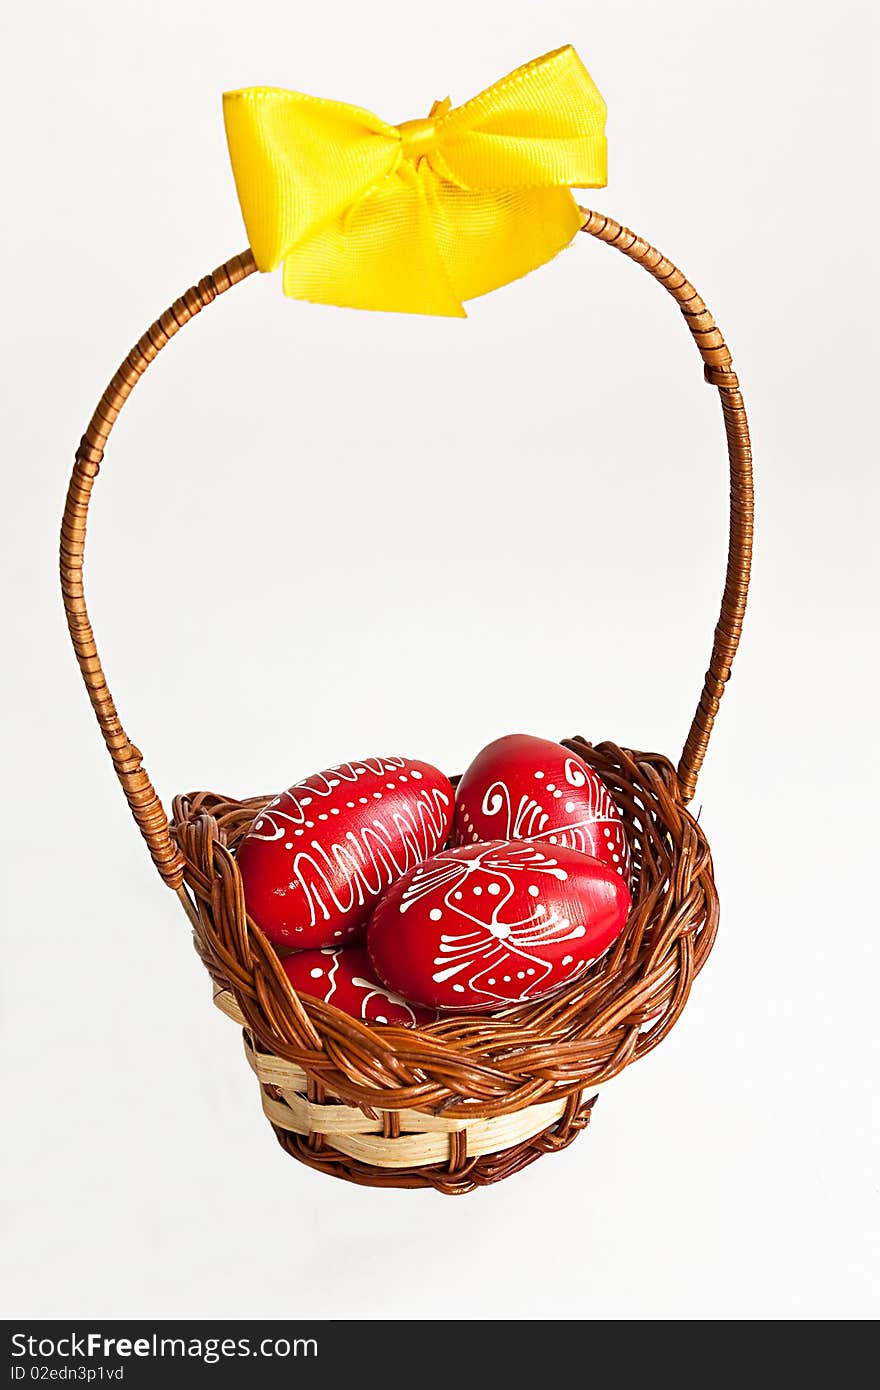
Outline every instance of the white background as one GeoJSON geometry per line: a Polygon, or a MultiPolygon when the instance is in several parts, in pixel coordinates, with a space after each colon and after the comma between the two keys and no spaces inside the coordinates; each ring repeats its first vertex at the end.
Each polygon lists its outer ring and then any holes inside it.
{"type": "MultiPolygon", "coordinates": [[[[6,7],[2,24],[4,167],[4,563],[6,912],[2,970],[6,1314],[22,1317],[297,1316],[635,1319],[867,1317],[877,1310],[877,1115],[876,726],[873,391],[869,7],[851,3],[613,4],[251,0],[250,4],[91,2],[6,7]],[[359,1189],[316,1175],[284,1156],[263,1119],[236,1027],[216,1013],[180,907],[155,876],[118,791],[68,647],[56,581],[56,531],[72,452],[98,396],[132,341],[179,291],[245,244],[221,128],[220,92],[262,82],[353,100],[395,121],[425,113],[436,96],[461,101],[523,61],[567,41],[576,45],[609,104],[610,184],[588,199],[643,232],[679,262],[712,307],[733,349],[754,426],[758,512],[754,584],[746,635],[696,799],[714,850],[724,915],[716,949],[673,1036],[606,1091],[590,1129],[569,1151],[469,1199],[359,1189]]],[[[362,314],[285,302],[278,277],[256,277],[205,314],[163,354],[122,417],[95,495],[87,569],[91,611],[119,709],[163,796],[194,787],[267,794],[347,756],[401,752],[459,770],[487,740],[509,731],[605,738],[678,756],[704,672],[724,567],[726,479],[719,407],[672,302],[624,258],[584,237],[546,269],[471,306],[467,322],[362,314]]]]}

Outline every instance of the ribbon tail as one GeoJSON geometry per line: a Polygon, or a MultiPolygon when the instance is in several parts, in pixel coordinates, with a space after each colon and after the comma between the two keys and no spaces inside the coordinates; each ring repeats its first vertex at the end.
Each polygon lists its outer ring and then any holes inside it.
{"type": "Polygon", "coordinates": [[[434,212],[434,229],[438,250],[456,295],[462,300],[473,299],[522,277],[558,254],[575,236],[583,219],[573,196],[568,188],[521,188],[475,194],[438,179],[431,190],[434,212]]]}
{"type": "Polygon", "coordinates": [[[369,193],[345,216],[340,216],[303,239],[284,260],[283,285],[286,296],[345,307],[458,317],[466,317],[460,295],[456,292],[436,240],[436,226],[423,178],[404,164],[369,193]]]}

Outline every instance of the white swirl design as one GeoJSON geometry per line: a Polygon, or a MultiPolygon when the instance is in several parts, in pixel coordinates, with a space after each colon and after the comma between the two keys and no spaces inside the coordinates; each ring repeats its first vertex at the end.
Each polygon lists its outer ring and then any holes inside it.
{"type": "Polygon", "coordinates": [[[585,786],[587,781],[587,774],[585,768],[572,758],[567,758],[564,767],[564,775],[569,785],[577,788],[581,788],[585,786]]]}
{"type": "MultiPolygon", "coordinates": [[[[503,778],[489,784],[480,804],[481,815],[496,822],[489,831],[492,838],[522,840],[573,849],[611,862],[619,874],[628,879],[631,867],[629,849],[618,810],[608,790],[598,777],[590,777],[586,769],[570,758],[565,761],[565,781],[581,793],[575,804],[580,818],[561,825],[555,801],[550,802],[553,816],[536,794],[522,794],[517,801],[503,778]]],[[[486,837],[478,832],[468,814],[465,799],[458,802],[457,815],[461,822],[457,835],[458,843],[474,842],[486,837]]]]}

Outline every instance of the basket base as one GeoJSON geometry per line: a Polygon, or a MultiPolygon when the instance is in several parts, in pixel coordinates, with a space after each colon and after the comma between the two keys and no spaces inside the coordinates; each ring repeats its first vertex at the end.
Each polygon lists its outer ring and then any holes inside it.
{"type": "Polygon", "coordinates": [[[319,1171],[362,1186],[403,1189],[433,1188],[444,1195],[463,1195],[498,1182],[521,1171],[545,1154],[564,1150],[588,1126],[597,1097],[593,1096],[580,1109],[572,1121],[565,1128],[560,1121],[537,1136],[497,1153],[465,1159],[464,1163],[453,1170],[450,1164],[437,1164],[414,1170],[397,1171],[357,1162],[322,1143],[320,1147],[313,1144],[313,1138],[296,1135],[273,1124],[272,1128],[282,1148],[291,1156],[319,1171]]]}
{"type": "Polygon", "coordinates": [[[259,1049],[231,992],[215,987],[214,1006],[242,1027],[246,1059],[259,1082],[263,1111],[284,1151],[315,1169],[363,1186],[410,1189],[430,1187],[447,1195],[461,1195],[511,1176],[543,1155],[566,1148],[589,1123],[599,1088],[592,1087],[587,1101],[579,1090],[567,1097],[489,1119],[458,1119],[411,1109],[385,1110],[363,1109],[347,1105],[327,1093],[296,1064],[259,1049]]]}

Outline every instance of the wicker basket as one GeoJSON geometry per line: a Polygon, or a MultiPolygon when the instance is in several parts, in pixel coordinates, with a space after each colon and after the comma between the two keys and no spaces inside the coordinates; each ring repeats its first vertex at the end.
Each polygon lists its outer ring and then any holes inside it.
{"type": "Polygon", "coordinates": [[[259,1081],[263,1109],[284,1149],[314,1168],[360,1183],[461,1193],[509,1176],[542,1154],[564,1148],[589,1122],[598,1088],[658,1044],[677,1020],[714,940],[719,913],[710,849],[688,808],[740,635],[750,568],[753,504],[749,436],[743,400],[724,339],[695,289],[661,253],[608,217],[584,210],[583,231],[614,247],[650,273],[676,300],[703,360],[706,380],[719,390],[730,462],[731,492],[728,568],[708,673],[677,770],[665,757],[574,738],[563,743],[597,770],[613,794],[627,825],[634,862],[632,911],[623,935],[589,974],[555,994],[487,1017],[457,1016],[417,1029],[362,1023],[327,1004],[295,994],[270,943],[247,917],[234,849],[268,796],[234,802],[205,792],[176,798],[171,823],[116,712],[99,659],[84,600],[83,561],[88,507],[109,434],[122,406],[151,361],[183,324],[256,269],[250,251],[233,258],[180,297],[142,337],[107,387],[77,452],[62,525],[61,576],[68,623],[80,668],[122,788],[161,876],[178,895],[192,925],[196,946],[213,980],[215,1004],[243,1028],[247,1060],[259,1081]]]}

